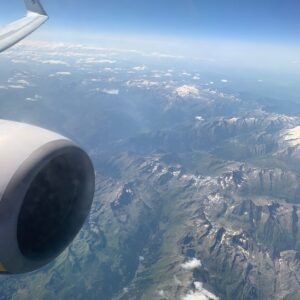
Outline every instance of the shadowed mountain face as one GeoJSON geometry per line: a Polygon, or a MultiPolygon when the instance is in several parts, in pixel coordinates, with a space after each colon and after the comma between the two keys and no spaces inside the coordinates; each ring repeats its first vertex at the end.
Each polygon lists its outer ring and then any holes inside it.
{"type": "MultiPolygon", "coordinates": [[[[285,115],[288,99],[270,99],[267,105],[264,96],[240,89],[238,83],[224,79],[231,73],[204,72],[207,66],[197,65],[187,68],[182,62],[175,59],[145,56],[136,53],[110,50],[61,45],[53,50],[46,44],[38,44],[35,56],[31,60],[25,51],[32,52],[32,45],[26,46],[23,55],[16,50],[1,57],[3,68],[0,79],[1,118],[5,118],[28,122],[58,131],[78,141],[91,155],[97,172],[96,195],[90,218],[72,245],[55,262],[43,269],[30,275],[0,278],[1,291],[0,299],[114,299],[119,300],[146,299],[300,299],[299,279],[300,271],[300,119],[290,111],[285,115]]],[[[300,107],[293,99],[294,110],[298,111],[300,107]]]]}

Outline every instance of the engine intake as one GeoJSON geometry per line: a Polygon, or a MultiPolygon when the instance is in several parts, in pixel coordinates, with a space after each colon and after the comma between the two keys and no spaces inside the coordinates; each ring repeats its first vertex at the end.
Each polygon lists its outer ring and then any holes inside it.
{"type": "Polygon", "coordinates": [[[94,194],[95,180],[93,166],[87,154],[71,141],[64,137],[46,130],[25,124],[6,121],[0,121],[0,170],[0,271],[13,274],[28,272],[35,270],[47,264],[60,254],[69,244],[80,230],[90,210],[94,194]]]}

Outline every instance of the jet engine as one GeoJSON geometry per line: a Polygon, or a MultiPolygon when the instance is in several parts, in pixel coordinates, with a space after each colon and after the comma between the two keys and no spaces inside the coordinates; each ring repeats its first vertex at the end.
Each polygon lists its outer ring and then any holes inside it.
{"type": "Polygon", "coordinates": [[[70,140],[56,133],[30,125],[0,119],[0,273],[17,274],[33,271],[47,264],[59,255],[71,242],[81,229],[89,213],[93,199],[95,183],[95,173],[90,159],[84,151],[70,140]]]}

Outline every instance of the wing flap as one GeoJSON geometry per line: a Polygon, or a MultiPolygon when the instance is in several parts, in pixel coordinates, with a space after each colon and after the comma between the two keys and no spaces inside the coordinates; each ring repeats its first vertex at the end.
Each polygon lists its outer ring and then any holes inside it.
{"type": "Polygon", "coordinates": [[[11,23],[0,29],[0,52],[4,51],[20,41],[30,34],[43,24],[43,23],[47,21],[48,17],[46,13],[38,0],[25,0],[25,4],[27,9],[27,16],[12,23],[11,23]]]}

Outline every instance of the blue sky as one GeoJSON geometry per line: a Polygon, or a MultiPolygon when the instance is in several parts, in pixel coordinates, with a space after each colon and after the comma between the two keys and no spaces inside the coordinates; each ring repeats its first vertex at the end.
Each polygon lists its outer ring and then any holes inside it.
{"type": "MultiPolygon", "coordinates": [[[[275,70],[280,73],[285,69],[298,72],[300,68],[300,0],[147,0],[86,0],[82,1],[70,0],[41,0],[51,19],[29,38],[43,40],[65,42],[72,42],[110,47],[120,47],[150,52],[158,51],[164,53],[175,55],[179,55],[201,61],[212,62],[219,66],[226,65],[239,67],[243,65],[252,68],[266,68],[275,70]]],[[[0,2],[0,25],[24,15],[24,7],[23,0],[12,0],[0,2]]]]}
{"type": "MultiPolygon", "coordinates": [[[[51,16],[51,20],[44,29],[55,29],[97,32],[131,34],[139,34],[196,38],[208,37],[249,41],[285,42],[299,44],[300,36],[300,0],[147,0],[87,0],[83,1],[65,0],[41,0],[51,16]]],[[[11,0],[9,1],[1,1],[1,8],[0,23],[4,22],[8,19],[18,17],[24,12],[22,0],[11,0]]]]}

